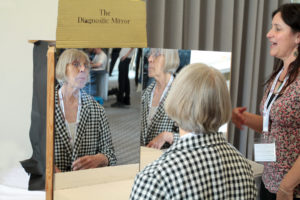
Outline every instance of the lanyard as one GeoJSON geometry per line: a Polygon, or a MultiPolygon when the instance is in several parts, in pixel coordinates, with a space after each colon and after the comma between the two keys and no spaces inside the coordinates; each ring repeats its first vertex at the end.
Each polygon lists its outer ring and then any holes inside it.
{"type": "MultiPolygon", "coordinates": [[[[77,131],[77,127],[79,122],[80,117],[81,103],[81,93],[79,90],[78,101],[78,107],[77,114],[76,125],[76,129],[77,131]]],[[[65,117],[65,115],[64,106],[62,93],[61,92],[61,87],[59,90],[59,94],[60,106],[65,117]]],[[[66,118],[65,120],[66,126],[68,129],[70,140],[71,138],[71,134],[70,129],[66,121],[66,118]]]]}
{"type": "MultiPolygon", "coordinates": [[[[164,90],[159,102],[159,105],[162,99],[163,99],[172,83],[174,79],[173,75],[171,75],[170,79],[167,85],[164,90]]],[[[154,93],[156,86],[156,84],[151,93],[151,96],[149,104],[149,108],[152,106],[152,102],[154,93]]]]}
{"type": "Polygon", "coordinates": [[[278,89],[278,90],[275,95],[271,102],[270,101],[269,107],[267,106],[274,91],[276,85],[279,78],[279,77],[283,71],[283,67],[282,69],[277,75],[273,82],[272,86],[270,90],[267,98],[264,105],[263,116],[263,132],[268,132],[269,126],[269,116],[272,105],[275,100],[285,84],[289,76],[286,76],[283,82],[278,89]]]}

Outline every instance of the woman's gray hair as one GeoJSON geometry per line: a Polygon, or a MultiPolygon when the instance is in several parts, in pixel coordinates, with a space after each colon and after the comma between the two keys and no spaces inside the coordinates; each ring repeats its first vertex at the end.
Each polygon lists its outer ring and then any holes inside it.
{"type": "Polygon", "coordinates": [[[175,73],[180,63],[180,61],[179,54],[177,49],[165,49],[159,48],[161,49],[153,49],[155,50],[159,52],[159,53],[165,57],[165,61],[164,70],[165,73],[175,73]]]}
{"type": "Polygon", "coordinates": [[[60,84],[62,84],[67,81],[66,72],[66,68],[68,64],[72,64],[75,61],[77,61],[83,58],[85,61],[89,69],[90,67],[90,62],[89,58],[87,54],[81,50],[75,49],[67,49],[61,54],[58,61],[56,65],[56,78],[60,84]]]}
{"type": "Polygon", "coordinates": [[[166,100],[165,107],[167,113],[172,119],[178,123],[179,127],[186,131],[197,133],[203,133],[216,132],[224,123],[228,122],[231,116],[231,105],[229,93],[225,79],[219,71],[212,67],[199,63],[189,65],[182,69],[175,79],[166,100]]]}

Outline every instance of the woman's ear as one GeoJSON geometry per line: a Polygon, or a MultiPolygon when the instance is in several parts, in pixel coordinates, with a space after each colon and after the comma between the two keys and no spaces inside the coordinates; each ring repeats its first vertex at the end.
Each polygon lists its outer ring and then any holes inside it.
{"type": "Polygon", "coordinates": [[[297,32],[296,35],[296,42],[299,46],[300,44],[300,32],[297,32]]]}

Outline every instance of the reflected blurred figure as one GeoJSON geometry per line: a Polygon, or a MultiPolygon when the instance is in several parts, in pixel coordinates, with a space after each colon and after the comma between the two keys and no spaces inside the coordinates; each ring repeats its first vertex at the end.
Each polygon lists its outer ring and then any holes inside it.
{"type": "Polygon", "coordinates": [[[120,107],[129,106],[130,104],[130,91],[129,72],[129,66],[134,53],[134,48],[122,48],[119,55],[120,58],[118,80],[118,85],[117,102],[111,104],[111,107],[120,107]]]}
{"type": "Polygon", "coordinates": [[[178,50],[174,49],[151,49],[149,54],[148,63],[149,61],[148,72],[149,77],[155,78],[155,81],[146,88],[142,95],[141,105],[142,109],[141,140],[141,145],[146,146],[153,148],[168,148],[173,141],[179,138],[178,127],[173,120],[171,120],[165,112],[164,105],[165,100],[171,87],[174,78],[173,74],[176,70],[179,64],[179,59],[178,50]]]}
{"type": "Polygon", "coordinates": [[[107,56],[104,51],[100,48],[93,48],[94,56],[91,62],[90,63],[91,68],[90,73],[90,83],[88,87],[87,86],[88,92],[86,89],[85,91],[92,96],[96,97],[97,96],[98,96],[99,87],[100,87],[98,83],[99,83],[99,78],[100,80],[101,76],[106,69],[105,69],[107,61],[107,56]]]}
{"type": "Polygon", "coordinates": [[[86,169],[113,165],[116,163],[116,159],[112,143],[110,130],[104,108],[82,90],[88,80],[88,77],[90,69],[90,62],[88,57],[83,51],[75,49],[68,49],[63,52],[60,57],[56,66],[56,78],[60,84],[56,86],[55,91],[55,172],[86,169]]]}
{"type": "Polygon", "coordinates": [[[111,55],[111,59],[109,71],[109,76],[112,76],[112,71],[113,73],[114,66],[119,56],[119,54],[121,50],[121,48],[113,48],[112,51],[111,55]]]}
{"type": "Polygon", "coordinates": [[[231,114],[231,106],[229,94],[225,79],[220,72],[213,68],[205,65],[197,63],[183,68],[176,78],[166,100],[165,107],[167,113],[172,119],[178,123],[180,130],[180,139],[173,144],[160,158],[147,166],[136,176],[130,199],[141,199],[145,200],[152,199],[220,199],[224,200],[235,199],[250,199],[252,200],[256,198],[256,187],[251,166],[245,158],[232,146],[226,141],[222,134],[217,132],[220,126],[229,121],[231,114]]]}

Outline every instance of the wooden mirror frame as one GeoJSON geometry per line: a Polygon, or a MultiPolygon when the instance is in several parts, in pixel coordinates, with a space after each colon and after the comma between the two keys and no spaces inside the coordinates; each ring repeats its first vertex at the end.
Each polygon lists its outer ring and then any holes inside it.
{"type": "Polygon", "coordinates": [[[47,123],[46,124],[46,169],[45,182],[46,200],[52,200],[53,198],[53,183],[54,161],[54,93],[55,71],[55,47],[51,45],[48,49],[47,54],[47,110],[46,115],[47,113],[46,119],[47,123]]]}

